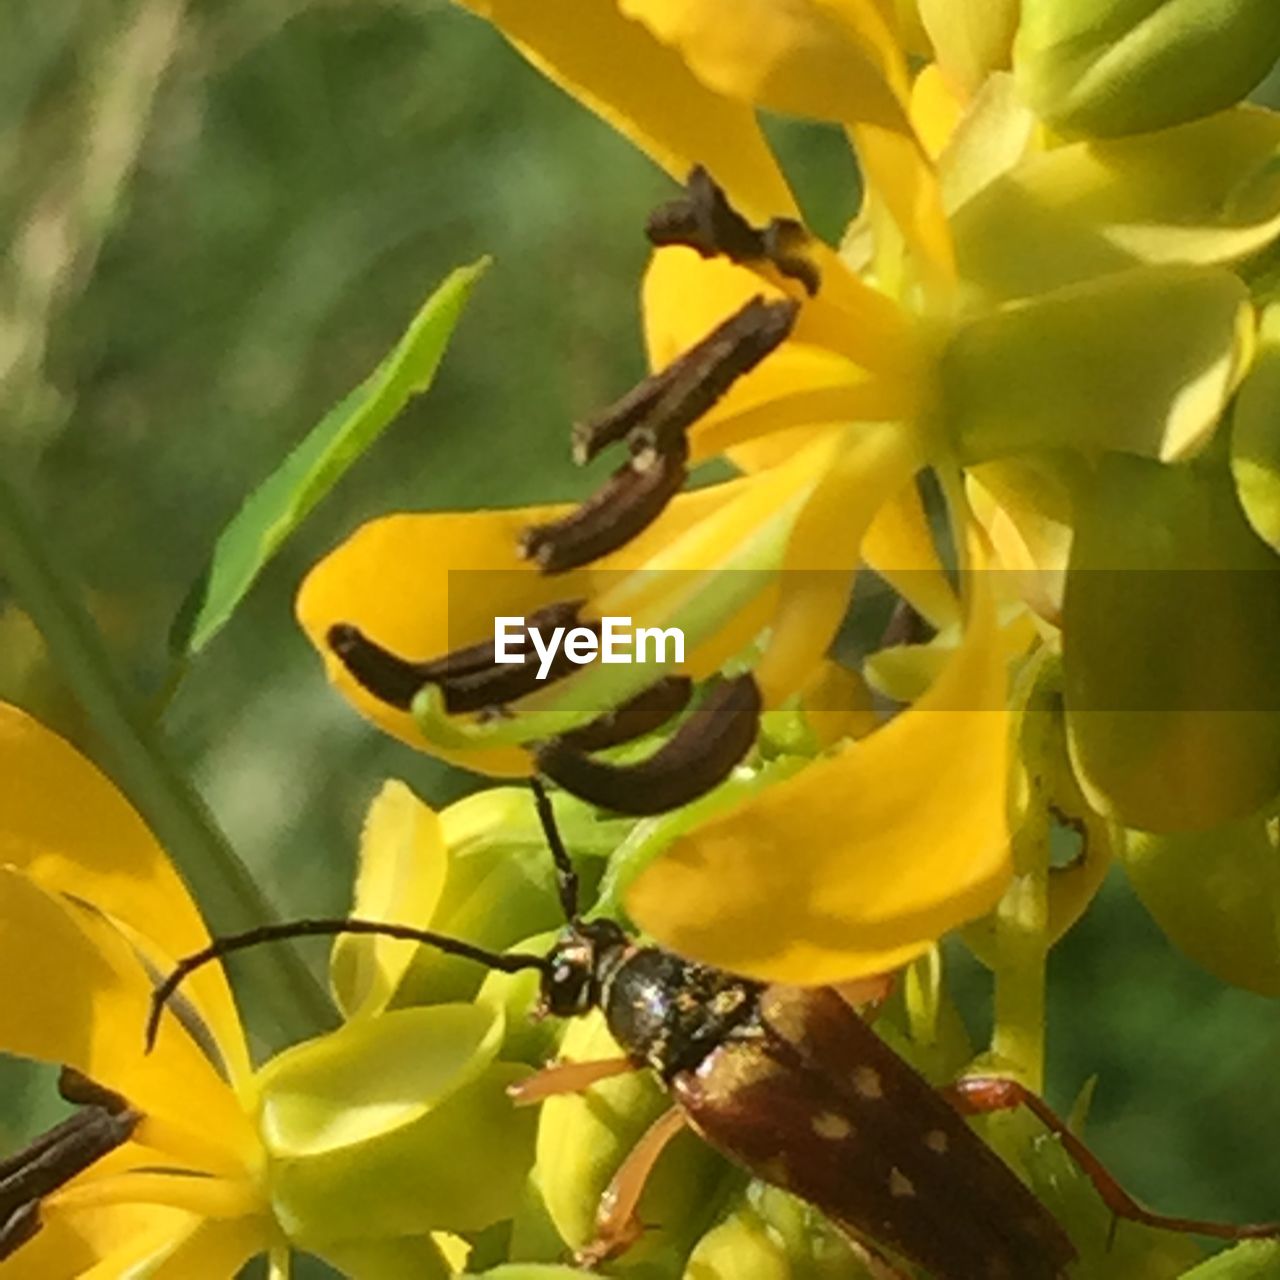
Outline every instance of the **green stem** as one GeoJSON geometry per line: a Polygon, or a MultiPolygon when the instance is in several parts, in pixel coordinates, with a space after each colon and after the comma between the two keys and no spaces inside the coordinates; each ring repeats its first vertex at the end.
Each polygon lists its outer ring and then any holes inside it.
{"type": "Polygon", "coordinates": [[[1034,1092],[1043,1091],[1046,1017],[1046,971],[1049,946],[1049,884],[1052,817],[1046,777],[1051,758],[1056,721],[1047,685],[1053,680],[1044,654],[1024,668],[1014,699],[1016,736],[1013,786],[1023,793],[1011,796],[1014,878],[996,910],[995,1023],[992,1047],[994,1058],[1034,1092]]]}
{"type": "MultiPolygon", "coordinates": [[[[174,763],[158,732],[141,715],[110,663],[94,625],[68,589],[68,576],[61,570],[25,502],[8,476],[0,474],[0,571],[42,635],[59,672],[81,704],[110,753],[113,777],[147,822],[189,883],[213,931],[223,933],[238,932],[272,919],[271,908],[217,826],[199,794],[174,763]]],[[[332,1023],[333,1010],[322,989],[294,951],[285,948],[245,955],[246,988],[255,995],[281,1037],[294,1041],[332,1023]]]]}

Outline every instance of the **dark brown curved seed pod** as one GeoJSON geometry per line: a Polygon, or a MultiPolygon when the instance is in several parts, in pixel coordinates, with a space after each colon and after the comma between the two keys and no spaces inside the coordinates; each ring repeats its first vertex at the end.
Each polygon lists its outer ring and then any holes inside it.
{"type": "Polygon", "coordinates": [[[770,261],[782,276],[797,280],[811,297],[817,293],[822,280],[816,264],[803,252],[811,237],[801,223],[791,218],[774,218],[763,228],[756,229],[731,207],[724,193],[701,165],[690,172],[685,196],[657,207],[646,222],[646,235],[656,247],[680,245],[693,249],[706,259],[721,256],[743,265],[770,261]]]}
{"type": "MultiPolygon", "coordinates": [[[[369,693],[399,710],[409,711],[418,692],[427,684],[439,685],[447,711],[454,714],[481,711],[522,697],[536,688],[562,677],[571,669],[561,652],[543,681],[537,677],[539,663],[531,651],[522,663],[497,663],[492,640],[452,651],[436,659],[420,662],[403,659],[367,637],[352,624],[340,623],[331,628],[326,639],[353,678],[369,693]]],[[[576,625],[583,599],[555,602],[527,616],[526,629],[552,630],[576,625]]]]}
{"type": "Polygon", "coordinates": [[[657,453],[678,448],[688,428],[719,401],[740,377],[751,371],[792,333],[799,305],[790,299],[768,302],[759,296],[751,299],[699,341],[658,372],[649,377],[603,412],[573,429],[574,460],[585,464],[610,444],[642,432],[657,453]]]}
{"type": "Polygon", "coordinates": [[[602,808],[629,815],[642,816],[666,812],[700,797],[724,780],[751,748],[758,730],[761,707],[760,694],[750,673],[722,682],[660,748],[644,760],[625,765],[601,761],[556,738],[536,748],[535,757],[539,770],[567,791],[602,808]]]}
{"type": "Polygon", "coordinates": [[[617,470],[599,490],[562,519],[525,529],[519,544],[520,555],[535,561],[545,574],[563,573],[587,564],[627,544],[652,523],[681,488],[685,480],[687,451],[682,442],[678,448],[646,457],[644,466],[635,458],[617,470]]]}
{"type": "Polygon", "coordinates": [[[556,741],[563,746],[583,752],[600,751],[638,738],[659,728],[686,707],[692,695],[693,683],[688,677],[674,676],[664,678],[647,687],[630,699],[583,726],[559,736],[556,741]]]}

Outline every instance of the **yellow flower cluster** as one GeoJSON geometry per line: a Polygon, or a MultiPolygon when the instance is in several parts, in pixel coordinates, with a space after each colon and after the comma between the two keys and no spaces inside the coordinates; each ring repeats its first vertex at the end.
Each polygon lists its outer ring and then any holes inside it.
{"type": "MultiPolygon", "coordinates": [[[[1039,1083],[1045,954],[1088,904],[1114,849],[1173,940],[1226,981],[1278,995],[1276,817],[1280,792],[1280,559],[1279,116],[1240,102],[1280,53],[1280,8],[1273,0],[955,3],[917,0],[465,0],[534,64],[632,140],[683,186],[648,222],[654,251],[640,292],[652,378],[573,435],[581,459],[626,446],[626,461],[586,504],[391,515],[364,525],[309,573],[296,612],[337,687],[374,723],[412,745],[497,779],[544,773],[621,820],[559,795],[568,841],[593,892],[670,951],[765,983],[842,984],[910,965],[956,928],[998,974],[996,1054],[1012,1073],[1039,1083]],[[614,670],[598,663],[536,683],[493,662],[496,619],[572,619],[588,626],[617,614],[689,637],[688,652],[614,670]],[[838,246],[814,236],[759,122],[765,111],[838,126],[856,154],[865,189],[838,246]],[[893,622],[846,663],[831,658],[874,573],[895,595],[893,622]],[[1082,858],[1050,870],[1052,828],[1083,833],[1082,858]],[[688,471],[714,458],[732,463],[734,478],[685,490],[688,471]]],[[[66,743],[15,709],[0,711],[0,1047],[59,1066],[74,1116],[4,1172],[0,1276],[223,1280],[263,1252],[281,1278],[296,1247],[368,1280],[439,1276],[584,1245],[619,1153],[665,1105],[654,1081],[628,1077],[533,1113],[512,1110],[506,1093],[557,1045],[554,1029],[528,1025],[536,975],[490,973],[400,938],[343,937],[329,973],[343,1025],[254,1067],[221,968],[194,972],[148,1054],[142,1035],[157,977],[209,943],[200,915],[150,833],[110,784],[66,743]]],[[[560,915],[530,798],[504,788],[436,813],[392,782],[369,812],[353,914],[425,925],[492,949],[542,950],[560,915]]],[[[865,1261],[793,1201],[741,1179],[693,1142],[655,1194],[668,1217],[638,1251],[635,1276],[862,1275],[865,1261]],[[700,1200],[711,1186],[725,1210],[714,1225],[700,1200]]],[[[560,1048],[572,1057],[611,1056],[599,1017],[574,1025],[560,1048]]],[[[938,1019],[919,964],[908,1000],[918,1021],[938,1019]]],[[[520,1280],[562,1269],[513,1263],[490,1274],[520,1280]]]]}

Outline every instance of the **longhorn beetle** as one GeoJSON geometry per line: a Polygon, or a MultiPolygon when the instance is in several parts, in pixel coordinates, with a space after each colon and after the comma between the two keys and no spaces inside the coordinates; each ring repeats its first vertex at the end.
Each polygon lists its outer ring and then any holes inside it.
{"type": "Polygon", "coordinates": [[[1077,1252],[1059,1224],[1005,1164],[967,1126],[962,1115],[1026,1105],[1053,1131],[1095,1184],[1112,1213],[1159,1227],[1227,1239],[1276,1234],[1280,1225],[1237,1226],[1154,1215],[1132,1200],[1042,1100],[1008,1079],[972,1077],[940,1093],[886,1045],[835,989],[762,985],[637,942],[614,920],[581,916],[577,876],[557,828],[548,796],[535,777],[533,793],[554,864],[567,926],[546,956],[496,953],[424,929],[352,918],[300,920],[225,936],[181,961],[155,991],[146,1033],[151,1046],[166,1004],[193,970],[232,952],[279,939],[340,933],[371,934],[411,940],[507,973],[535,968],[541,976],[540,1013],[568,1019],[599,1009],[626,1056],[605,1061],[554,1063],[512,1088],[517,1104],[584,1090],[599,1080],[633,1070],[654,1070],[672,1099],[673,1107],[654,1123],[622,1164],[601,1201],[595,1240],[577,1255],[588,1266],[624,1251],[641,1230],[635,1211],[646,1179],[667,1142],[686,1125],[743,1169],[814,1204],[859,1247],[893,1271],[882,1251],[923,1268],[937,1280],[1063,1280],[1077,1252]]]}

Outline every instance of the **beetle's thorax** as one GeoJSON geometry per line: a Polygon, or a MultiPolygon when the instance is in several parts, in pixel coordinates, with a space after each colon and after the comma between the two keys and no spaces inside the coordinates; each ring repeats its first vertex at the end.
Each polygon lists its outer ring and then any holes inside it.
{"type": "Polygon", "coordinates": [[[667,1082],[682,1072],[695,1070],[709,1054],[726,1041],[759,1034],[759,985],[713,968],[688,962],[657,948],[630,945],[600,978],[599,1002],[612,1036],[634,1061],[650,1066],[667,1082]]]}

